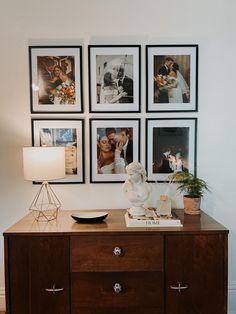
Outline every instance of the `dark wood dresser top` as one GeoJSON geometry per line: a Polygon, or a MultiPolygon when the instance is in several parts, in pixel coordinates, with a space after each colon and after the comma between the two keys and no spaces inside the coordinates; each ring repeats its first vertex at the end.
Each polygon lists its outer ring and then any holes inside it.
{"type": "Polygon", "coordinates": [[[68,234],[82,233],[86,234],[91,232],[96,233],[119,233],[121,232],[130,233],[134,232],[139,233],[158,233],[156,232],[165,233],[197,233],[201,232],[206,233],[216,232],[228,233],[228,229],[206,214],[202,211],[200,215],[193,216],[184,214],[182,209],[175,209],[174,211],[182,221],[184,227],[126,227],[124,215],[126,211],[125,209],[115,209],[109,210],[96,210],[98,211],[104,211],[108,212],[108,216],[103,222],[88,224],[75,222],[75,220],[70,216],[79,212],[82,210],[65,210],[59,211],[57,219],[49,222],[36,222],[31,214],[27,215],[5,231],[2,235],[9,236],[16,235],[14,236],[31,235],[36,235],[59,234],[57,235],[68,234]]]}

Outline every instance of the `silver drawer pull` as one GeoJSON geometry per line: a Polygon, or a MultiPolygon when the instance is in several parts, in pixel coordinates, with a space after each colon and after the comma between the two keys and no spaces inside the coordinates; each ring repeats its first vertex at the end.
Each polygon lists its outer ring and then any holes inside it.
{"type": "Polygon", "coordinates": [[[119,283],[115,283],[113,287],[114,292],[117,294],[121,293],[123,289],[121,284],[119,283]]]}
{"type": "Polygon", "coordinates": [[[188,289],[188,286],[187,285],[183,286],[181,286],[181,285],[178,281],[178,286],[172,286],[171,284],[170,288],[173,290],[178,290],[179,294],[181,291],[182,290],[188,289]]]}
{"type": "Polygon", "coordinates": [[[115,247],[113,250],[114,255],[117,256],[121,256],[122,254],[122,248],[118,247],[115,247]]]}
{"type": "Polygon", "coordinates": [[[54,283],[52,288],[45,288],[45,291],[50,292],[52,292],[54,294],[58,292],[60,292],[64,290],[64,288],[56,288],[56,287],[55,283],[54,283]]]}

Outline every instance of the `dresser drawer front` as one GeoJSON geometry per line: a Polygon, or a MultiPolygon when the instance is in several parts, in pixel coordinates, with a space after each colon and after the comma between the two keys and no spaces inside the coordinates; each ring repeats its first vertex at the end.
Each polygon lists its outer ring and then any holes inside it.
{"type": "Polygon", "coordinates": [[[160,313],[163,309],[163,293],[164,289],[163,284],[163,272],[130,272],[128,273],[73,273],[71,276],[71,289],[72,313],[77,313],[78,308],[84,308],[88,307],[93,308],[113,308],[138,307],[149,308],[156,307],[160,313]],[[114,286],[118,284],[121,286],[121,290],[115,292],[114,286]]]}
{"type": "Polygon", "coordinates": [[[71,271],[74,272],[99,271],[107,272],[112,271],[158,271],[163,270],[163,236],[155,235],[148,235],[142,236],[138,235],[132,236],[125,235],[111,236],[71,236],[71,271]]]}

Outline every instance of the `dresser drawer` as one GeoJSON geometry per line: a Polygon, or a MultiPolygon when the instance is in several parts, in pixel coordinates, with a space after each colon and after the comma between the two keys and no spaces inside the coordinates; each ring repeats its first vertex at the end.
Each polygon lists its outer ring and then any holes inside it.
{"type": "MultiPolygon", "coordinates": [[[[156,313],[162,313],[163,309],[163,293],[164,289],[163,282],[163,272],[129,272],[125,273],[71,273],[71,289],[72,313],[84,313],[79,311],[79,308],[96,308],[95,314],[101,308],[105,309],[107,308],[122,309],[126,307],[130,308],[130,313],[133,313],[131,308],[135,308],[140,310],[140,308],[150,308],[150,314],[155,306],[156,310],[156,313]]],[[[121,309],[120,313],[124,313],[121,309]]]]}
{"type": "Polygon", "coordinates": [[[156,236],[150,235],[134,235],[136,236],[128,235],[123,236],[121,235],[113,236],[106,235],[108,236],[71,236],[71,271],[74,272],[104,271],[102,272],[117,271],[159,271],[163,270],[163,236],[155,235],[156,236]]]}

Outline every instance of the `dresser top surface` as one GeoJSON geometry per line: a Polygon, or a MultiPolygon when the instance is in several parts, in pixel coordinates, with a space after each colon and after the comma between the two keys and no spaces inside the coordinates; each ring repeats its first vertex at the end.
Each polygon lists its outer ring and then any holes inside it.
{"type": "Polygon", "coordinates": [[[65,234],[110,233],[110,232],[117,233],[131,233],[135,232],[142,233],[181,233],[217,232],[228,233],[228,231],[225,227],[203,212],[199,215],[192,216],[184,214],[182,209],[178,209],[174,210],[181,220],[183,227],[126,227],[124,215],[126,211],[125,209],[114,209],[110,210],[104,210],[109,213],[107,217],[104,221],[97,223],[78,223],[70,216],[82,211],[80,210],[65,210],[59,211],[57,219],[49,222],[36,222],[32,214],[28,214],[4,232],[4,236],[18,235],[41,234],[45,235],[48,234],[65,234]]]}

